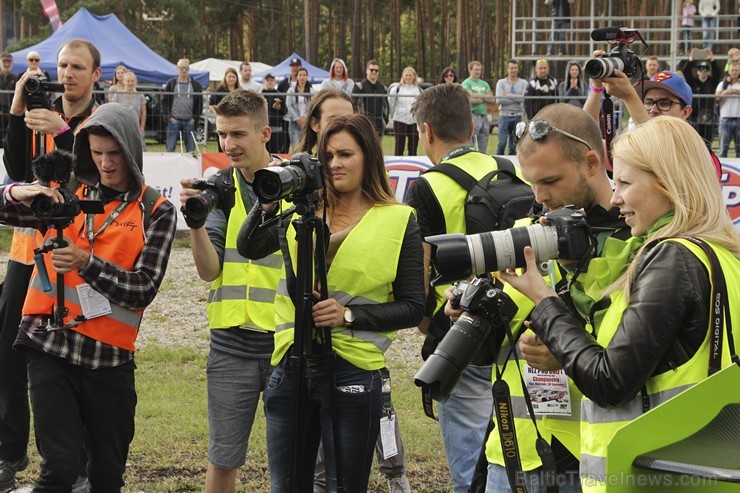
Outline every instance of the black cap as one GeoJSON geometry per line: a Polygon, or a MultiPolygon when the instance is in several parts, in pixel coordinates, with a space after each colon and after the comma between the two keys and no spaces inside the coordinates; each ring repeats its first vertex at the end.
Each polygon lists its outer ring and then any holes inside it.
{"type": "Polygon", "coordinates": [[[0,60],[8,60],[13,61],[13,55],[7,52],[3,52],[1,53],[0,54],[0,60]]]}
{"type": "Polygon", "coordinates": [[[709,63],[705,61],[704,61],[702,62],[701,62],[697,65],[697,69],[705,69],[710,70],[711,68],[709,63]]]}
{"type": "Polygon", "coordinates": [[[269,73],[264,76],[264,78],[265,80],[270,79],[274,79],[276,78],[274,74],[270,73],[269,73]]]}
{"type": "Polygon", "coordinates": [[[291,59],[289,65],[292,66],[296,65],[301,66],[302,66],[302,63],[300,59],[295,57],[291,59]]]}

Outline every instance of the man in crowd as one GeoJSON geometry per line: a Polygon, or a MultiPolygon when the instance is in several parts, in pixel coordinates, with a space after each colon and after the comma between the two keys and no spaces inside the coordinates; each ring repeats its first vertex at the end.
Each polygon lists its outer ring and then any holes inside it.
{"type": "MultiPolygon", "coordinates": [[[[597,123],[580,109],[568,104],[554,104],[547,107],[534,116],[535,125],[545,130],[544,136],[535,140],[526,128],[516,149],[523,177],[531,184],[537,202],[551,211],[570,205],[585,209],[587,223],[598,231],[598,257],[607,237],[624,241],[630,237],[630,230],[619,214],[619,210],[611,206],[612,189],[606,173],[604,148],[597,123]],[[552,130],[554,127],[571,135],[552,130]]],[[[560,470],[569,472],[566,476],[557,478],[560,491],[581,491],[577,475],[577,460],[564,448],[563,443],[578,452],[570,436],[577,436],[579,423],[577,418],[580,394],[572,383],[569,390],[570,411],[564,414],[548,412],[537,415],[560,424],[552,429],[565,433],[552,432],[538,423],[539,432],[551,443],[560,470]]],[[[512,408],[521,463],[528,491],[544,491],[544,476],[540,475],[542,462],[535,448],[537,435],[525,405],[514,404],[512,408]]],[[[558,291],[572,299],[581,319],[600,320],[601,310],[592,310],[595,303],[601,299],[601,294],[583,288],[594,284],[587,281],[594,271],[603,276],[608,271],[614,281],[622,269],[607,270],[604,264],[595,266],[604,259],[592,259],[582,269],[578,277],[568,276],[562,283],[569,291],[558,287],[558,291]]],[[[499,434],[494,430],[488,438],[486,453],[489,464],[487,491],[510,491],[499,434]]],[[[501,348],[497,362],[501,368],[508,358],[502,377],[509,385],[513,403],[523,403],[523,389],[515,361],[507,343],[501,348]]],[[[521,335],[523,356],[535,355],[544,360],[549,354],[546,347],[528,330],[521,335]]],[[[519,311],[518,320],[524,320],[535,306],[532,302],[507,287],[503,288],[516,301],[519,311]]],[[[549,356],[550,371],[560,371],[560,375],[550,374],[554,378],[568,381],[553,358],[549,356]]],[[[531,395],[536,391],[536,384],[530,383],[527,388],[531,395]]],[[[513,331],[524,330],[520,324],[513,331]]],[[[519,361],[525,374],[524,361],[519,361]]]]}
{"type": "Polygon", "coordinates": [[[692,49],[690,58],[684,64],[680,64],[679,68],[691,88],[694,99],[690,119],[695,128],[710,147],[713,143],[715,134],[715,115],[716,103],[715,94],[717,86],[722,78],[722,70],[719,64],[714,58],[713,53],[709,50],[706,59],[697,60],[694,56],[696,49],[692,49]]]}
{"type": "MultiPolygon", "coordinates": [[[[478,180],[498,167],[494,158],[471,147],[470,140],[474,126],[467,92],[458,84],[441,84],[425,90],[413,105],[412,113],[417,123],[424,152],[433,164],[449,163],[460,168],[478,180]]],[[[438,405],[439,421],[454,493],[468,492],[492,409],[491,379],[491,366],[470,366],[464,371],[448,402],[438,405]]],[[[465,233],[464,205],[467,195],[467,191],[449,176],[437,172],[426,172],[412,184],[408,194],[408,203],[417,210],[422,237],[450,233],[465,233]]],[[[427,316],[419,327],[427,336],[422,353],[425,357],[432,353],[450,326],[449,318],[444,315],[444,286],[429,290],[427,316]]],[[[431,245],[424,243],[425,278],[428,286],[431,251],[431,245]]]]}
{"type": "Polygon", "coordinates": [[[649,56],[645,64],[646,73],[644,79],[649,80],[657,74],[661,69],[661,65],[659,60],[657,56],[649,56]]]}
{"type": "Polygon", "coordinates": [[[727,158],[729,153],[730,143],[734,139],[735,147],[735,156],[740,157],[738,154],[740,135],[740,62],[731,62],[728,74],[717,87],[716,92],[720,108],[720,123],[719,127],[720,139],[720,157],[727,158]]]}
{"type": "MultiPolygon", "coordinates": [[[[237,471],[245,462],[250,433],[260,398],[272,371],[270,360],[274,347],[273,337],[275,329],[273,301],[282,270],[282,257],[278,251],[260,260],[249,261],[236,252],[237,235],[249,211],[257,201],[252,185],[255,171],[268,166],[272,159],[265,146],[271,135],[266,101],[262,96],[251,91],[237,91],[228,94],[215,108],[217,133],[223,150],[232,165],[216,174],[219,193],[232,196],[219,202],[220,206],[231,205],[227,211],[217,206],[203,221],[186,214],[194,260],[200,277],[212,283],[207,308],[210,330],[210,350],[207,366],[209,441],[205,492],[210,493],[235,492],[237,471]]],[[[181,198],[184,208],[188,199],[201,192],[191,188],[194,179],[183,179],[181,198]]]]}
{"type": "Polygon", "coordinates": [[[473,146],[477,146],[478,151],[486,153],[490,131],[490,123],[488,119],[487,103],[492,103],[492,92],[488,83],[481,79],[482,69],[482,64],[478,61],[470,61],[468,64],[468,69],[470,76],[462,82],[462,87],[468,92],[470,101],[469,103],[474,124],[474,130],[471,142],[473,146]]]}
{"type": "MultiPolygon", "coordinates": [[[[36,443],[43,460],[34,491],[71,491],[87,453],[90,491],[121,491],[130,442],[134,436],[135,409],[137,400],[134,379],[134,345],[143,311],[154,299],[165,273],[177,221],[175,208],[155,190],[146,186],[142,172],[143,154],[137,114],[133,109],[112,102],[99,107],[82,126],[74,142],[74,169],[77,199],[100,200],[104,209],[101,214],[78,214],[63,232],[67,243],[43,255],[45,270],[55,282],[47,292],[39,273],[32,276],[23,308],[23,316],[14,347],[26,355],[36,443]],[[57,289],[64,289],[69,316],[57,316],[57,289]],[[62,282],[53,273],[64,274],[62,282]]],[[[49,222],[38,219],[28,207],[35,197],[42,196],[53,202],[63,201],[59,191],[37,184],[9,185],[0,189],[0,222],[45,230],[49,222]]],[[[84,66],[71,69],[89,73],[92,67],[84,66]]],[[[48,240],[57,234],[51,229],[44,234],[48,240]]],[[[62,72],[63,57],[60,51],[59,67],[62,72]]],[[[70,75],[62,75],[63,80],[70,81],[70,75]]]]}
{"type": "Polygon", "coordinates": [[[278,91],[276,87],[276,78],[272,73],[268,73],[264,78],[264,87],[259,91],[266,98],[269,117],[269,123],[271,130],[271,136],[267,146],[268,153],[282,154],[287,153],[289,144],[288,139],[287,126],[284,117],[287,112],[286,97],[277,95],[278,91]]]}
{"type": "Polygon", "coordinates": [[[356,106],[359,112],[365,114],[372,122],[381,140],[384,133],[385,126],[389,117],[389,106],[386,94],[387,93],[386,86],[379,79],[380,66],[376,60],[371,60],[367,63],[366,70],[366,78],[356,84],[352,92],[357,95],[356,100],[356,106]]]}
{"type": "Polygon", "coordinates": [[[499,116],[498,137],[499,141],[496,153],[498,155],[503,155],[508,141],[509,154],[514,156],[515,152],[514,133],[517,123],[521,121],[524,110],[524,94],[528,85],[526,81],[518,77],[519,66],[518,61],[511,59],[507,65],[507,77],[499,80],[496,85],[496,101],[499,105],[499,116]]]}
{"type": "Polygon", "coordinates": [[[290,88],[295,86],[297,79],[297,74],[299,70],[302,66],[302,61],[298,58],[295,57],[290,60],[289,64],[290,70],[290,76],[283,79],[278,85],[278,92],[281,93],[286,94],[290,88]]]}
{"type": "Polygon", "coordinates": [[[13,56],[7,52],[3,52],[0,56],[0,147],[5,136],[9,118],[10,103],[12,98],[12,93],[14,90],[17,77],[12,71],[13,65],[13,56]]]}
{"type": "MultiPolygon", "coordinates": [[[[42,76],[40,69],[24,72],[17,81],[11,104],[3,159],[7,174],[13,181],[34,181],[28,162],[40,152],[41,146],[46,153],[55,148],[71,151],[74,143],[74,133],[85,122],[97,105],[93,95],[93,86],[100,76],[100,53],[92,43],[75,38],[62,45],[57,55],[57,77],[66,89],[59,98],[54,101],[51,109],[40,107],[28,110],[23,93],[26,81],[32,76],[42,76]],[[31,156],[27,155],[27,130],[31,130],[34,150],[31,156]]],[[[0,487],[13,485],[17,471],[25,469],[28,463],[27,450],[30,425],[27,383],[26,360],[24,355],[12,349],[21,319],[21,311],[34,264],[35,230],[28,228],[15,228],[2,292],[0,296],[0,374],[5,375],[0,381],[0,487]]],[[[83,477],[77,486],[87,487],[83,477]]]]}
{"type": "Polygon", "coordinates": [[[547,60],[541,59],[536,61],[535,68],[535,76],[529,83],[525,95],[524,106],[526,114],[528,120],[533,118],[533,116],[546,106],[557,102],[557,80],[553,77],[549,75],[549,64],[547,60]]]}
{"type": "Polygon", "coordinates": [[[193,133],[203,110],[203,89],[200,83],[189,76],[190,64],[188,58],[182,58],[177,62],[178,76],[171,79],[166,83],[162,100],[164,113],[168,116],[168,124],[166,142],[166,152],[174,152],[179,138],[183,139],[187,153],[193,153],[195,149],[195,143],[193,133]]]}
{"type": "Polygon", "coordinates": [[[556,54],[561,55],[565,55],[565,40],[566,32],[569,28],[571,19],[571,13],[570,4],[576,0],[545,0],[545,4],[550,6],[551,15],[552,19],[550,36],[547,51],[547,56],[556,54]]]}
{"type": "Polygon", "coordinates": [[[240,64],[240,79],[239,83],[241,88],[245,90],[250,90],[254,92],[259,92],[262,86],[256,81],[252,79],[252,68],[250,63],[245,61],[240,64]]]}

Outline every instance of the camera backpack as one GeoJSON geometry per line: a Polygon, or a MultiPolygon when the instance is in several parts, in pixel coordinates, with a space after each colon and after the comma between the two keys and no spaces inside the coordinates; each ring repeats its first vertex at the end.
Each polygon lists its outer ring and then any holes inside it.
{"type": "Polygon", "coordinates": [[[498,169],[492,171],[479,180],[475,180],[472,176],[455,165],[447,163],[442,163],[429,170],[443,173],[454,180],[467,191],[467,197],[465,203],[466,234],[474,234],[511,228],[517,220],[528,216],[534,202],[534,194],[530,186],[517,176],[513,163],[508,159],[494,156],[498,169]]]}

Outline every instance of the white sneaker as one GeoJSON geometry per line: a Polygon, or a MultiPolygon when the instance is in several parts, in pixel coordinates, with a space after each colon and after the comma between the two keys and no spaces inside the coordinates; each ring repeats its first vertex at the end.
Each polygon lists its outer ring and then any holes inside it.
{"type": "Polygon", "coordinates": [[[394,478],[388,481],[389,493],[411,493],[411,489],[406,475],[405,474],[398,478],[394,478]]]}

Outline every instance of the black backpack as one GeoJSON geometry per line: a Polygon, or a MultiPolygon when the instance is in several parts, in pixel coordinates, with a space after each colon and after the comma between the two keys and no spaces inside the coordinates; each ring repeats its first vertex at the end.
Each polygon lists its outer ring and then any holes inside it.
{"type": "Polygon", "coordinates": [[[512,227],[517,220],[528,216],[534,202],[534,194],[530,186],[517,176],[512,162],[506,158],[494,157],[497,163],[498,169],[490,172],[478,181],[460,168],[450,163],[442,163],[428,170],[442,173],[453,179],[468,192],[465,204],[465,211],[466,233],[471,234],[508,229],[512,227]]]}

